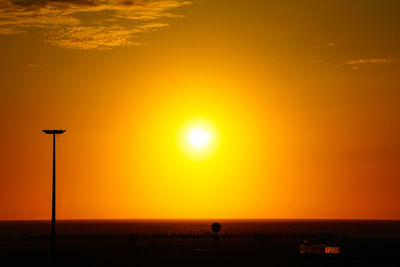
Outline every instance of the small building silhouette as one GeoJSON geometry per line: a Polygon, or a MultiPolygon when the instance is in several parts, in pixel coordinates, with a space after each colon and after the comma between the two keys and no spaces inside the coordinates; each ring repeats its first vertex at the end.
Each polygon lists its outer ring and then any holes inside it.
{"type": "Polygon", "coordinates": [[[341,252],[341,247],[339,246],[325,246],[325,254],[340,254],[341,252]]]}
{"type": "Polygon", "coordinates": [[[337,245],[320,243],[313,243],[306,241],[305,240],[304,244],[300,244],[299,249],[300,254],[333,254],[337,255],[341,253],[341,247],[337,245]]]}

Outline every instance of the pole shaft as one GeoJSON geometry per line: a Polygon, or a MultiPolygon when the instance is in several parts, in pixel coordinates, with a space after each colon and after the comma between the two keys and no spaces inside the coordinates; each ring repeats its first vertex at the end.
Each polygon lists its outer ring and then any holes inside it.
{"type": "Polygon", "coordinates": [[[51,235],[51,239],[52,259],[52,265],[55,266],[55,243],[56,231],[55,227],[56,219],[56,213],[55,215],[56,209],[56,159],[56,134],[53,134],[53,170],[52,191],[52,214],[51,235]]]}

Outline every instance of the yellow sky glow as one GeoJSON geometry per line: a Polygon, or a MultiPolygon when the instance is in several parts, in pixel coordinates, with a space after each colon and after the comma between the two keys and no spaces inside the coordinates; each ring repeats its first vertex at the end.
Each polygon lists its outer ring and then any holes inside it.
{"type": "Polygon", "coordinates": [[[400,1],[361,1],[331,0],[327,1],[213,0],[187,1],[174,0],[102,1],[95,0],[37,1],[0,1],[0,219],[49,219],[51,212],[51,139],[42,133],[43,129],[67,129],[66,133],[57,138],[57,218],[64,219],[142,218],[317,218],[400,219],[400,153],[400,87],[400,1]]]}

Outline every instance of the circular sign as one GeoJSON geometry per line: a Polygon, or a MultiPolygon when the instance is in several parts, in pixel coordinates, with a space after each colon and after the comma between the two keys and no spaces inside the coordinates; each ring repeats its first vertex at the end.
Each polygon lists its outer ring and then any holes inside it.
{"type": "Polygon", "coordinates": [[[212,231],[216,233],[217,233],[221,230],[221,226],[220,224],[216,222],[217,223],[213,223],[211,227],[212,231]]]}

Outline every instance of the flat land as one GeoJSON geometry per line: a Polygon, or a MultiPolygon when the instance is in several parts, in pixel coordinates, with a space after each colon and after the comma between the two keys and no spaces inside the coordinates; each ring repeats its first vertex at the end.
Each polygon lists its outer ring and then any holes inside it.
{"type": "MultiPolygon", "coordinates": [[[[342,253],[338,255],[304,255],[299,253],[299,245],[303,243],[305,239],[292,237],[267,237],[263,236],[255,238],[222,238],[216,241],[211,238],[186,236],[180,237],[166,237],[160,238],[123,235],[118,236],[108,235],[93,235],[89,236],[62,236],[58,238],[57,243],[56,258],[57,266],[162,266],[166,265],[203,266],[215,265],[274,266],[400,266],[400,238],[347,238],[335,239],[342,249],[342,253]]],[[[51,266],[50,237],[32,237],[27,236],[16,239],[0,241],[0,256],[3,262],[7,262],[7,266],[51,266]]]]}

